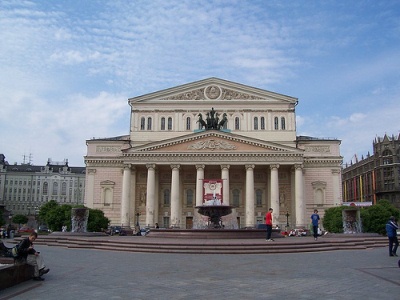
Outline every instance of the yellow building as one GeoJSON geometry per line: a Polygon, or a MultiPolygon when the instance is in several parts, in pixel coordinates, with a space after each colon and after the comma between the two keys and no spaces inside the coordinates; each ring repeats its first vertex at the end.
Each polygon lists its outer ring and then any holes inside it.
{"type": "Polygon", "coordinates": [[[295,110],[298,100],[292,97],[216,78],[211,78],[128,99],[131,109],[130,132],[126,136],[87,140],[85,206],[103,210],[113,225],[132,226],[138,222],[151,228],[156,222],[165,227],[191,228],[197,211],[195,207],[204,204],[203,179],[222,180],[223,203],[232,206],[240,227],[251,227],[264,222],[264,216],[269,207],[274,208],[274,223],[283,227],[289,223],[290,227],[308,226],[312,212],[316,207],[323,216],[324,209],[341,204],[341,171],[340,140],[297,136],[295,110]]]}

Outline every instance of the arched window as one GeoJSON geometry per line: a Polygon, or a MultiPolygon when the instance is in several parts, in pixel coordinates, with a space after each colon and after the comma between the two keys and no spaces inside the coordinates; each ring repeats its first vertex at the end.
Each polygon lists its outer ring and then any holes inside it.
{"type": "Polygon", "coordinates": [[[170,191],[169,189],[165,189],[164,192],[164,206],[170,206],[170,191]]]}
{"type": "Polygon", "coordinates": [[[254,130],[258,130],[258,117],[254,117],[254,130]]]}
{"type": "Polygon", "coordinates": [[[187,207],[192,207],[193,205],[193,191],[192,189],[188,189],[186,193],[187,205],[187,207]]]}
{"type": "Polygon", "coordinates": [[[147,130],[151,130],[152,128],[152,118],[150,117],[148,117],[147,124],[147,130]]]}
{"type": "Polygon", "coordinates": [[[238,189],[234,189],[232,192],[233,200],[232,198],[233,202],[232,203],[234,207],[239,207],[240,205],[240,191],[238,189]]]}
{"type": "Polygon", "coordinates": [[[281,117],[281,130],[285,130],[286,129],[285,126],[285,118],[283,117],[281,117]]]}
{"type": "Polygon", "coordinates": [[[266,118],[262,117],[260,119],[261,130],[265,130],[265,119],[266,118]]]}
{"type": "Polygon", "coordinates": [[[165,130],[166,126],[165,128],[165,117],[162,117],[161,120],[161,130],[165,130]]]}
{"type": "Polygon", "coordinates": [[[53,185],[52,195],[57,195],[58,193],[58,183],[56,182],[54,182],[53,185]]]}
{"type": "Polygon", "coordinates": [[[168,130],[172,130],[172,119],[170,116],[168,119],[168,130]]]}
{"type": "Polygon", "coordinates": [[[61,189],[61,193],[62,195],[66,195],[67,188],[67,184],[68,183],[64,182],[63,181],[61,189]]]}
{"type": "Polygon", "coordinates": [[[279,121],[278,117],[275,117],[274,120],[274,129],[277,130],[279,129],[279,121]]]}
{"type": "Polygon", "coordinates": [[[239,117],[236,117],[235,120],[235,130],[240,130],[240,122],[239,117]]]}
{"type": "Polygon", "coordinates": [[[261,189],[257,189],[256,192],[256,206],[260,207],[261,205],[262,207],[262,191],[261,189]]]}
{"type": "Polygon", "coordinates": [[[191,119],[192,118],[188,117],[186,119],[186,130],[191,130],[191,119]]]}
{"type": "Polygon", "coordinates": [[[48,191],[48,184],[49,183],[45,182],[43,184],[43,195],[47,195],[48,191]]]}
{"type": "Polygon", "coordinates": [[[145,130],[145,117],[142,117],[141,120],[140,126],[140,130],[145,130]]]}

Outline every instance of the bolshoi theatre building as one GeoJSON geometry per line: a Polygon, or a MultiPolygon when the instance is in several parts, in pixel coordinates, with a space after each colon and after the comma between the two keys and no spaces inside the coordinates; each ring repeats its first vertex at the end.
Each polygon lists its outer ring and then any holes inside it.
{"type": "Polygon", "coordinates": [[[235,222],[239,228],[255,227],[259,223],[264,223],[264,216],[269,207],[273,208],[274,224],[283,228],[289,224],[291,228],[309,225],[312,212],[317,208],[322,218],[325,209],[342,204],[340,140],[296,135],[296,98],[217,78],[209,78],[128,99],[131,111],[129,134],[122,136],[87,140],[85,203],[87,207],[103,210],[113,225],[132,227],[139,222],[140,226],[154,227],[157,222],[160,227],[190,229],[194,226],[198,206],[202,205],[212,197],[233,208],[235,222]]]}

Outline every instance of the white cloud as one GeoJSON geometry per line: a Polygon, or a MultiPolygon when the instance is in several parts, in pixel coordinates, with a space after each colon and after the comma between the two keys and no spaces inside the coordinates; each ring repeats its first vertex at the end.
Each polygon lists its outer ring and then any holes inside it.
{"type": "Polygon", "coordinates": [[[356,152],[365,154],[372,149],[371,142],[375,135],[398,133],[399,66],[399,4],[394,2],[361,4],[357,2],[345,5],[338,3],[251,1],[101,1],[66,1],[62,2],[14,1],[0,1],[0,63],[2,67],[0,74],[0,127],[5,133],[7,142],[0,150],[12,161],[19,161],[23,151],[33,152],[35,164],[42,164],[49,157],[59,160],[67,158],[83,166],[82,157],[85,153],[85,140],[92,137],[105,137],[129,133],[129,113],[128,98],[209,77],[217,77],[301,98],[296,119],[298,134],[320,137],[335,137],[342,140],[342,153],[346,160],[356,152]]]}

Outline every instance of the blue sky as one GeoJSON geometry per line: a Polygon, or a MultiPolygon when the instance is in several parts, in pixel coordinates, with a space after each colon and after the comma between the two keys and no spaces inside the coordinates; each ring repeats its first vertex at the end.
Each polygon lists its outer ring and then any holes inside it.
{"type": "Polygon", "coordinates": [[[350,162],[354,154],[361,156],[371,152],[374,138],[385,134],[398,136],[400,132],[400,1],[381,0],[349,1],[345,0],[319,1],[282,1],[230,0],[212,1],[202,0],[106,1],[52,0],[45,1],[1,0],[0,5],[0,119],[1,144],[0,151],[9,163],[20,162],[30,155],[33,165],[44,165],[50,157],[54,162],[68,159],[71,166],[84,166],[83,157],[86,153],[86,140],[96,137],[109,137],[128,134],[130,109],[127,102],[129,98],[211,77],[216,77],[299,98],[297,109],[297,134],[317,137],[332,137],[342,140],[341,151],[345,163],[350,162]]]}

